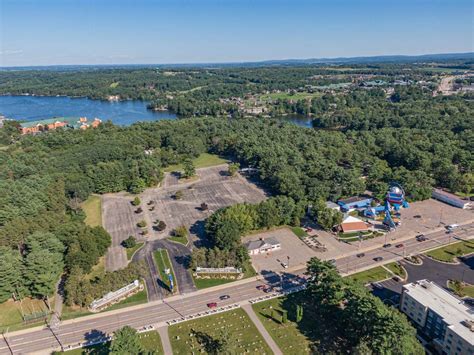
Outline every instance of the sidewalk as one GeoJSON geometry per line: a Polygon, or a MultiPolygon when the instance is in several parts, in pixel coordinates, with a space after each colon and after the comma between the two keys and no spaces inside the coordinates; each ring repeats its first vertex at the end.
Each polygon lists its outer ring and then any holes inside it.
{"type": "Polygon", "coordinates": [[[244,304],[246,305],[242,305],[242,309],[247,313],[251,320],[255,325],[260,333],[271,349],[275,355],[280,355],[284,354],[282,352],[276,343],[263,325],[250,304],[244,304]]]}
{"type": "Polygon", "coordinates": [[[163,347],[163,351],[165,355],[171,355],[173,354],[171,345],[168,332],[168,327],[166,324],[165,326],[159,327],[157,330],[160,336],[162,345],[163,347]]]}

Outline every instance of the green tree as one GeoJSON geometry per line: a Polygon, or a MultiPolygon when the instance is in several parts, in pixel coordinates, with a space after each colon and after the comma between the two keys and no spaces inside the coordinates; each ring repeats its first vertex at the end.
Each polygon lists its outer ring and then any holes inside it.
{"type": "Polygon", "coordinates": [[[183,163],[183,177],[185,178],[189,178],[194,176],[196,172],[195,169],[195,167],[191,159],[186,159],[183,163]]]}
{"type": "Polygon", "coordinates": [[[137,331],[133,328],[129,326],[125,326],[120,329],[114,332],[114,336],[110,348],[110,354],[118,355],[139,354],[143,351],[137,331]]]}
{"type": "Polygon", "coordinates": [[[62,254],[57,253],[53,253],[47,250],[44,249],[40,250],[34,250],[29,253],[28,254],[25,259],[25,269],[24,273],[25,281],[29,288],[32,295],[39,297],[46,297],[50,295],[54,292],[56,283],[61,275],[64,265],[62,259],[62,254]]]}
{"type": "Polygon", "coordinates": [[[131,205],[138,206],[141,204],[141,201],[139,197],[137,196],[136,196],[131,203],[133,204],[131,205]]]}
{"type": "Polygon", "coordinates": [[[131,236],[130,235],[127,239],[123,240],[122,245],[123,247],[127,248],[131,248],[135,247],[137,243],[135,237],[131,236]]]}
{"type": "Polygon", "coordinates": [[[240,164],[238,163],[230,163],[228,167],[228,172],[230,176],[234,177],[237,173],[240,168],[240,164]]]}
{"type": "Polygon", "coordinates": [[[22,272],[23,268],[22,259],[19,252],[10,249],[6,247],[0,247],[0,304],[12,297],[13,294],[22,297],[23,281],[22,272]]]}

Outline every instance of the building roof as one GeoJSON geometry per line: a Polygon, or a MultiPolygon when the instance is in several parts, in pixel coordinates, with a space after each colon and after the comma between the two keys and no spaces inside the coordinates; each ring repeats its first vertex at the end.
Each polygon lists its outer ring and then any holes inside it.
{"type": "Polygon", "coordinates": [[[262,248],[265,245],[272,245],[272,246],[276,245],[280,245],[280,242],[274,238],[272,237],[269,238],[256,240],[247,242],[247,244],[246,245],[248,250],[253,250],[262,248]]]}
{"type": "Polygon", "coordinates": [[[331,208],[331,209],[335,208],[339,208],[340,206],[337,204],[331,201],[326,201],[326,203],[325,203],[327,208],[331,208]]]}
{"type": "Polygon", "coordinates": [[[350,215],[345,218],[341,224],[341,228],[344,233],[348,232],[361,231],[366,231],[369,229],[366,223],[359,219],[350,215]]]}
{"type": "MultiPolygon", "coordinates": [[[[454,200],[460,203],[461,204],[469,204],[470,201],[466,200],[464,200],[458,196],[454,194],[448,192],[441,189],[434,189],[432,193],[442,195],[452,200],[454,200]]],[[[435,195],[434,197],[436,197],[435,195]]]]}
{"type": "Polygon", "coordinates": [[[354,196],[346,199],[342,199],[338,200],[338,203],[341,204],[348,204],[361,201],[368,200],[372,198],[369,196],[354,196]]]}
{"type": "Polygon", "coordinates": [[[464,339],[469,345],[474,345],[474,332],[466,325],[466,321],[473,321],[474,310],[465,304],[460,300],[444,289],[433,282],[428,280],[421,280],[403,286],[404,292],[424,306],[429,308],[443,318],[450,329],[464,339]]]}
{"type": "Polygon", "coordinates": [[[52,124],[56,122],[66,122],[73,125],[78,123],[79,119],[79,117],[54,117],[56,118],[45,119],[32,121],[22,122],[20,123],[21,127],[26,128],[35,127],[33,126],[52,124]]]}

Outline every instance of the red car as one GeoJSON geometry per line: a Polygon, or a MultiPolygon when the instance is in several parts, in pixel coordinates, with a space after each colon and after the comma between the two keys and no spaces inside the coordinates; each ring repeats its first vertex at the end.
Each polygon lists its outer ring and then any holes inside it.
{"type": "Polygon", "coordinates": [[[396,247],[396,248],[400,248],[404,247],[404,244],[400,243],[401,244],[397,244],[396,247]]]}
{"type": "Polygon", "coordinates": [[[208,302],[207,307],[213,309],[211,308],[215,308],[217,307],[217,303],[215,302],[210,302],[212,303],[209,303],[208,302]]]}

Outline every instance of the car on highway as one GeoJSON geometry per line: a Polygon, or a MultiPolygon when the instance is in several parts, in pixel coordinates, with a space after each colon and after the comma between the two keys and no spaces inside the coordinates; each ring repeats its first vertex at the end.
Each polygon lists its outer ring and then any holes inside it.
{"type": "Polygon", "coordinates": [[[404,244],[402,243],[398,244],[394,247],[399,248],[403,248],[404,246],[404,244]]]}
{"type": "Polygon", "coordinates": [[[221,300],[226,300],[230,298],[230,296],[228,295],[222,295],[218,298],[221,300]]]}
{"type": "Polygon", "coordinates": [[[372,285],[371,286],[374,288],[378,289],[382,289],[384,288],[380,283],[374,282],[370,284],[372,285]]]}
{"type": "Polygon", "coordinates": [[[359,258],[361,258],[365,256],[365,253],[358,253],[356,256],[359,258]]]}
{"type": "Polygon", "coordinates": [[[327,261],[329,262],[329,263],[333,265],[337,264],[336,263],[336,259],[331,259],[327,261]]]}
{"type": "Polygon", "coordinates": [[[383,259],[383,257],[379,256],[378,257],[374,257],[373,260],[377,262],[384,260],[383,259]]]}
{"type": "Polygon", "coordinates": [[[420,234],[416,236],[416,240],[419,242],[422,242],[427,240],[429,239],[422,234],[420,234]]]}
{"type": "Polygon", "coordinates": [[[217,307],[217,303],[215,302],[211,302],[207,304],[207,307],[213,309],[211,308],[215,308],[217,307]]]}
{"type": "Polygon", "coordinates": [[[259,290],[263,290],[266,286],[267,285],[259,285],[255,287],[257,288],[255,289],[259,290]]]}
{"type": "Polygon", "coordinates": [[[384,243],[383,248],[388,248],[392,246],[392,244],[388,243],[386,244],[385,245],[384,243]]]}
{"type": "Polygon", "coordinates": [[[447,228],[445,229],[449,230],[453,230],[459,227],[459,225],[457,224],[451,224],[445,227],[447,228]]]}

